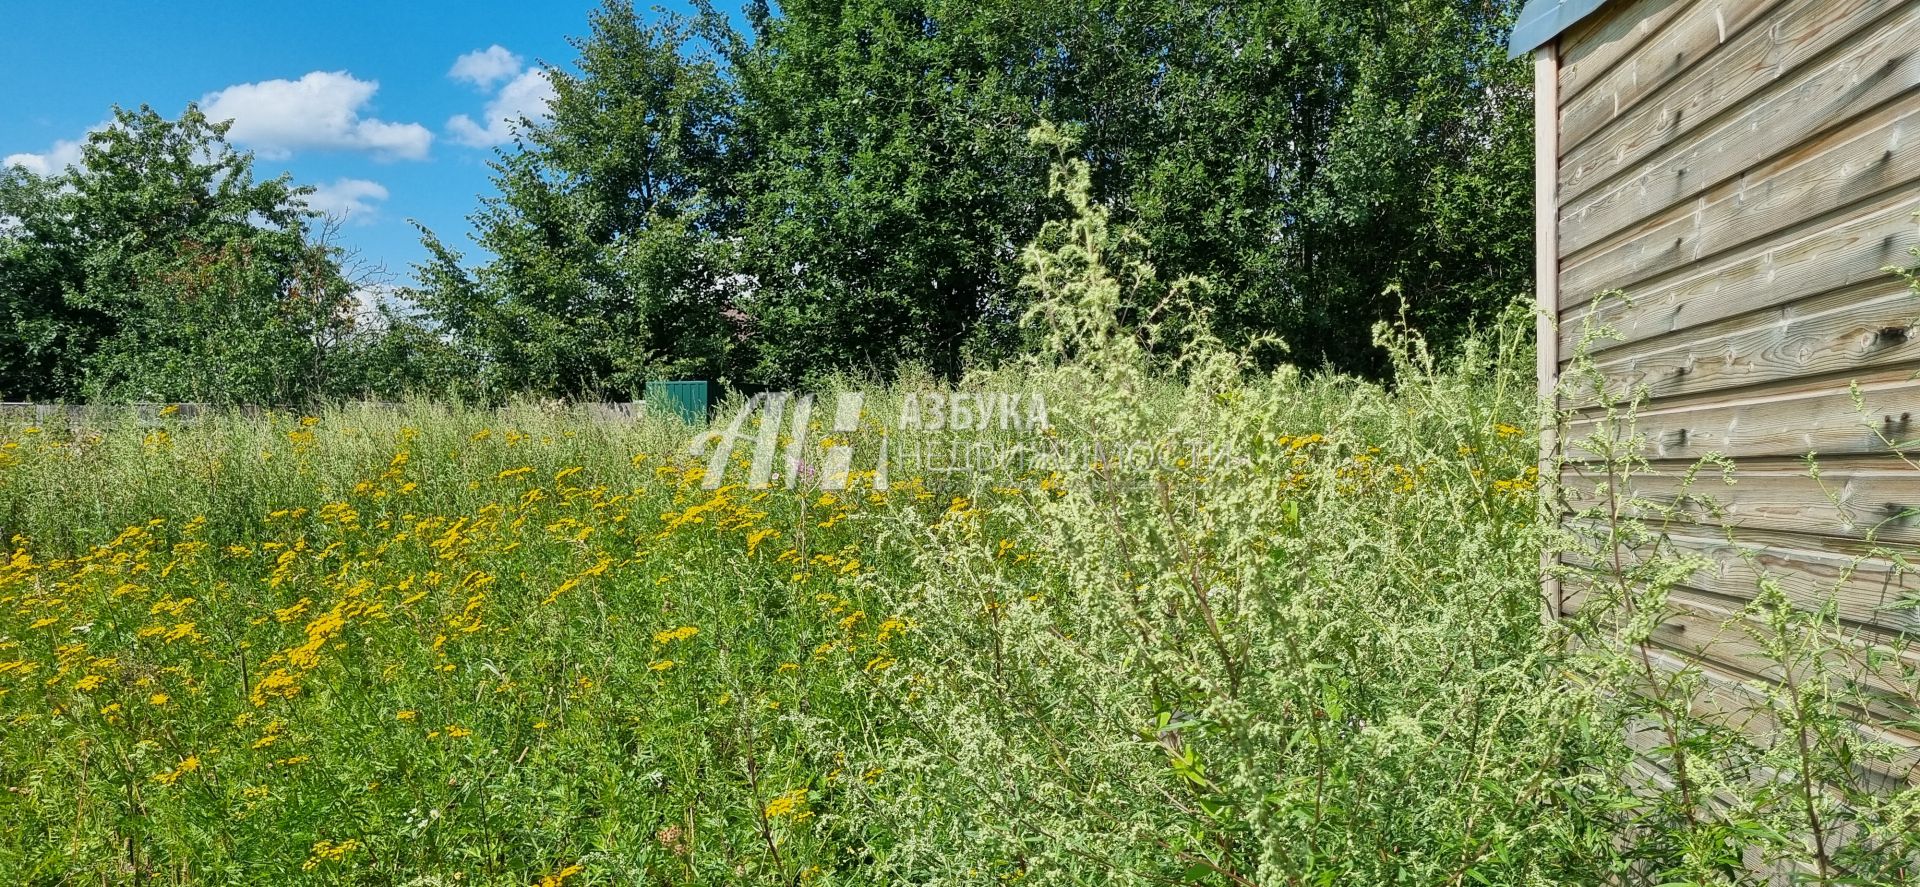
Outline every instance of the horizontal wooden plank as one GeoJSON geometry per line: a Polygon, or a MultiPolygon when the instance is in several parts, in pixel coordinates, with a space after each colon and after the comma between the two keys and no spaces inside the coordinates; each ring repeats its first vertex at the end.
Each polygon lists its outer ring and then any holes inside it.
{"type": "MultiPolygon", "coordinates": [[[[1743,732],[1756,748],[1779,748],[1781,743],[1795,744],[1789,713],[1765,697],[1773,682],[1711,660],[1688,659],[1683,652],[1664,648],[1669,665],[1682,661],[1692,662],[1702,681],[1690,698],[1696,718],[1743,732]]],[[[1850,701],[1835,704],[1834,713],[1851,721],[1846,729],[1855,757],[1847,762],[1854,787],[1885,795],[1920,785],[1920,739],[1909,731],[1891,726],[1888,719],[1905,720],[1894,710],[1865,711],[1850,701]],[[1876,755],[1859,754],[1870,747],[1878,749],[1876,755]]],[[[1747,777],[1755,781],[1780,779],[1780,773],[1758,768],[1747,777]]],[[[1836,801],[1844,796],[1836,787],[1828,785],[1822,787],[1836,801]]]]}
{"type": "Polygon", "coordinates": [[[1702,601],[1674,602],[1671,612],[1654,631],[1654,642],[1692,661],[1708,663],[1723,671],[1775,684],[1784,683],[1790,675],[1799,682],[1825,676],[1829,690],[1863,720],[1882,728],[1905,744],[1920,746],[1920,735],[1914,732],[1915,705],[1913,676],[1920,665],[1910,644],[1887,648],[1825,631],[1817,641],[1818,671],[1811,660],[1783,665],[1762,640],[1769,637],[1767,626],[1735,610],[1717,610],[1702,601]]]}
{"type": "MultiPolygon", "coordinates": [[[[1694,115],[1689,125],[1686,108],[1669,109],[1669,120],[1624,120],[1562,159],[1562,250],[1569,255],[1785,152],[1837,124],[1902,97],[1920,85],[1920,55],[1911,51],[1920,39],[1920,7],[1911,3],[1832,52],[1781,76],[1761,90],[1708,121],[1694,115]]],[[[1845,33],[1848,22],[1833,22],[1825,32],[1845,33]]],[[[1648,103],[1641,113],[1667,108],[1664,103],[1648,103]]]]}
{"type": "MultiPolygon", "coordinates": [[[[1666,738],[1654,724],[1642,724],[1627,732],[1627,745],[1638,752],[1622,778],[1632,792],[1642,797],[1671,793],[1676,790],[1676,782],[1667,770],[1666,738]]],[[[1760,880],[1741,882],[1780,887],[1816,882],[1819,874],[1815,863],[1791,859],[1772,859],[1763,844],[1751,842],[1741,848],[1741,862],[1749,876],[1760,880]]],[[[1650,860],[1635,860],[1628,863],[1623,877],[1613,877],[1604,882],[1609,887],[1638,887],[1666,882],[1660,876],[1666,873],[1650,860]]],[[[1750,806],[1724,787],[1717,787],[1700,806],[1706,814],[1724,821],[1736,810],[1750,806]]],[[[1853,841],[1859,828],[1848,822],[1831,824],[1833,843],[1839,845],[1853,841]]],[[[1619,841],[1621,847],[1631,846],[1644,826],[1629,826],[1627,836],[1619,841]]],[[[1777,775],[1761,771],[1748,775],[1754,781],[1777,780],[1777,775]]]]}
{"type": "MultiPolygon", "coordinates": [[[[1669,738],[1658,722],[1640,718],[1626,730],[1627,746],[1636,753],[1622,781],[1638,796],[1672,795],[1678,783],[1669,769],[1673,760],[1669,738]]],[[[1776,858],[1763,843],[1747,842],[1741,849],[1741,863],[1749,876],[1760,880],[1744,882],[1787,887],[1852,875],[1843,869],[1822,873],[1814,861],[1803,858],[1776,858]]],[[[1861,824],[1849,815],[1848,797],[1832,786],[1821,785],[1820,792],[1837,803],[1824,826],[1829,854],[1838,855],[1861,838],[1861,824]]],[[[1715,781],[1703,786],[1696,778],[1694,791],[1708,793],[1698,806],[1706,816],[1724,821],[1738,810],[1750,815],[1750,792],[1736,792],[1733,786],[1715,781]]],[[[1887,796],[1905,790],[1916,780],[1910,758],[1902,775],[1893,774],[1901,765],[1876,762],[1877,766],[1854,768],[1861,788],[1887,796]]],[[[1629,865],[1625,879],[1610,879],[1606,883],[1620,886],[1662,883],[1661,871],[1645,861],[1629,865]]],[[[1792,777],[1751,763],[1745,770],[1728,775],[1751,786],[1778,784],[1792,777]]],[[[1895,745],[1894,757],[1911,758],[1904,750],[1895,745]]],[[[1641,826],[1631,826],[1627,834],[1634,835],[1641,826]]],[[[1871,740],[1870,731],[1861,738],[1871,740]]]]}
{"type": "Polygon", "coordinates": [[[1585,409],[1606,400],[1624,403],[1635,390],[1655,399],[1741,388],[1796,378],[1856,373],[1920,362],[1920,303],[1904,280],[1888,275],[1855,287],[1642,340],[1606,351],[1593,365],[1606,379],[1604,388],[1585,387],[1566,391],[1568,406],[1585,409]]]}
{"type": "MultiPolygon", "coordinates": [[[[1658,82],[1659,88],[1645,100],[1620,109],[1601,130],[1572,147],[1563,149],[1562,179],[1563,199],[1572,202],[1700,131],[1712,131],[1723,114],[1738,117],[1744,104],[1781,88],[1781,81],[1793,82],[1796,70],[1839,44],[1864,43],[1870,54],[1885,58],[1897,53],[1901,44],[1892,36],[1884,44],[1871,39],[1859,40],[1862,30],[1907,0],[1832,0],[1823,3],[1797,2],[1778,8],[1778,14],[1733,36],[1726,45],[1716,47],[1716,21],[1698,21],[1695,33],[1672,32],[1682,58],[1705,56],[1701,63],[1658,82]]],[[[1602,84],[1589,91],[1588,99],[1606,98],[1610,84],[1602,84]]],[[[1582,124],[1571,106],[1562,128],[1582,124]]],[[[1668,59],[1655,56],[1644,61],[1657,71],[1668,59]]],[[[1750,12],[1764,4],[1749,2],[1732,6],[1750,12]]],[[[1630,60],[1624,61],[1616,73],[1630,71],[1630,60]]]]}
{"type": "Polygon", "coordinates": [[[1561,36],[1561,65],[1558,75],[1559,98],[1563,105],[1599,80],[1620,61],[1631,54],[1678,13],[1692,6],[1691,0],[1635,0],[1629,3],[1609,5],[1619,8],[1602,10],[1578,23],[1561,36]]]}
{"type": "MultiPolygon", "coordinates": [[[[1843,629],[1823,631],[1816,643],[1819,664],[1836,696],[1854,696],[1853,708],[1910,744],[1920,745],[1920,735],[1913,724],[1920,688],[1914,681],[1920,673],[1920,651],[1911,640],[1881,645],[1843,629]]],[[[1732,674],[1777,683],[1789,677],[1788,667],[1761,642],[1771,630],[1738,607],[1713,598],[1681,592],[1669,597],[1649,639],[1688,660],[1710,664],[1732,674]]],[[[1792,677],[1805,681],[1812,673],[1812,661],[1793,661],[1792,677]]],[[[1578,614],[1589,600],[1583,593],[1568,601],[1568,615],[1578,614]]]]}
{"type": "Polygon", "coordinates": [[[1600,443],[1623,440],[1629,432],[1641,436],[1645,458],[1692,461],[1714,452],[1736,460],[1757,457],[1882,453],[1920,438],[1920,382],[1908,371],[1886,371],[1850,379],[1824,379],[1775,385],[1717,399],[1686,398],[1646,407],[1632,417],[1631,428],[1621,420],[1592,415],[1569,421],[1562,445],[1571,458],[1584,461],[1602,457],[1600,443]]]}
{"type": "MultiPolygon", "coordinates": [[[[1762,747],[1781,737],[1781,723],[1763,693],[1784,683],[1785,671],[1767,655],[1742,626],[1761,628],[1732,611],[1725,622],[1713,615],[1679,616],[1698,604],[1690,600],[1673,608],[1668,629],[1647,644],[1643,666],[1652,666],[1656,680],[1663,680],[1685,665],[1702,677],[1708,692],[1688,695],[1690,714],[1704,722],[1747,731],[1762,747]],[[1688,633],[1712,635],[1727,648],[1695,652],[1700,640],[1686,637],[1688,633]],[[1736,636],[1741,638],[1746,655],[1732,655],[1736,636]],[[1686,646],[1669,646],[1670,640],[1686,646]]],[[[1874,770],[1876,784],[1888,776],[1903,784],[1920,778],[1920,733],[1916,733],[1911,705],[1910,658],[1886,649],[1868,657],[1868,647],[1842,637],[1828,637],[1833,693],[1846,700],[1839,705],[1858,728],[1857,739],[1890,748],[1898,765],[1874,770]],[[1890,689],[1878,690],[1852,682],[1851,675],[1875,669],[1885,673],[1874,679],[1890,689]]],[[[1656,747],[1666,745],[1665,731],[1651,718],[1636,718],[1628,733],[1639,733],[1656,747]]],[[[1614,644],[1615,652],[1641,660],[1642,648],[1614,644]]],[[[1794,676],[1804,678],[1810,673],[1809,663],[1801,662],[1794,676]]],[[[1635,745],[1644,752],[1651,747],[1635,745]]]]}
{"type": "MultiPolygon", "coordinates": [[[[1676,783],[1666,769],[1665,736],[1649,723],[1629,731],[1627,744],[1638,752],[1623,778],[1630,790],[1643,797],[1674,792],[1676,783]]],[[[1782,887],[1815,881],[1819,875],[1816,864],[1792,860],[1769,859],[1766,849],[1758,843],[1749,843],[1741,850],[1741,863],[1749,874],[1770,887],[1782,887]]],[[[1634,887],[1663,883],[1663,871],[1651,861],[1636,860],[1628,863],[1624,877],[1615,877],[1603,882],[1611,887],[1634,887]]],[[[1701,806],[1710,815],[1725,818],[1734,810],[1743,806],[1741,800],[1723,788],[1718,788],[1701,806]]],[[[1628,837],[1621,841],[1621,847],[1630,846],[1644,826],[1629,826],[1628,837]]],[[[1844,838],[1850,841],[1857,828],[1843,823],[1844,838]]],[[[1768,779],[1763,773],[1755,778],[1768,779]]]]}
{"type": "MultiPolygon", "coordinates": [[[[1711,661],[1703,661],[1654,643],[1634,651],[1660,679],[1685,669],[1696,678],[1691,687],[1674,687],[1666,692],[1685,693],[1675,701],[1684,702],[1695,732],[1702,726],[1713,726],[1740,733],[1757,748],[1776,748],[1778,743],[1795,741],[1788,723],[1766,697],[1769,681],[1711,661]]],[[[1840,712],[1854,716],[1846,731],[1855,756],[1849,763],[1854,787],[1885,796],[1920,785],[1920,740],[1906,730],[1891,728],[1872,715],[1842,704],[1840,712]]],[[[1650,715],[1635,718],[1627,731],[1627,743],[1651,770],[1671,779],[1672,739],[1661,722],[1650,715]]],[[[1728,778],[1757,786],[1781,780],[1783,775],[1752,761],[1736,762],[1724,758],[1704,761],[1694,758],[1697,765],[1717,767],[1728,778]],[[1727,769],[1741,764],[1750,769],[1727,769]]],[[[1844,817],[1834,822],[1836,844],[1851,840],[1857,831],[1844,817]]],[[[1845,803],[1845,793],[1830,783],[1819,787],[1828,798],[1845,803]]],[[[1711,806],[1723,809],[1734,798],[1718,788],[1711,806]]]]}
{"type": "MultiPolygon", "coordinates": [[[[1774,748],[1778,742],[1794,742],[1792,733],[1765,696],[1769,681],[1714,663],[1697,660],[1654,643],[1620,651],[1651,671],[1653,682],[1637,692],[1652,699],[1655,692],[1684,705],[1690,723],[1678,725],[1683,737],[1695,736],[1703,727],[1710,726],[1741,733],[1757,748],[1774,748]],[[1695,678],[1688,686],[1672,685],[1668,679],[1684,670],[1695,678]]],[[[1920,742],[1910,733],[1873,722],[1872,716],[1863,713],[1847,728],[1855,753],[1876,749],[1872,756],[1861,754],[1851,762],[1855,787],[1883,795],[1920,785],[1920,742]]],[[[1651,713],[1631,717],[1625,732],[1626,743],[1656,787],[1671,790],[1675,771],[1673,739],[1662,720],[1651,713]]],[[[1717,768],[1727,780],[1757,786],[1780,780],[1781,774],[1752,761],[1692,757],[1689,768],[1700,791],[1717,780],[1703,779],[1707,768],[1717,768]]],[[[1734,798],[1717,788],[1706,806],[1723,810],[1734,798]]],[[[1844,802],[1845,794],[1829,783],[1819,787],[1829,798],[1844,802]]],[[[1854,832],[1842,819],[1835,837],[1845,840],[1854,832]]]]}
{"type": "MultiPolygon", "coordinates": [[[[1727,63],[1715,61],[1696,76],[1684,77],[1698,63],[1725,45],[1725,53],[1751,55],[1771,51],[1776,54],[1806,44],[1798,42],[1779,43],[1780,36],[1772,33],[1746,34],[1745,29],[1780,6],[1782,0],[1696,0],[1579,95],[1563,101],[1561,117],[1561,150],[1564,157],[1615,120],[1665,116],[1665,109],[1650,109],[1650,113],[1640,113],[1641,102],[1655,96],[1655,103],[1671,108],[1681,101],[1664,88],[1678,80],[1695,86],[1695,92],[1708,93],[1722,105],[1738,100],[1758,85],[1751,77],[1737,78],[1733,72],[1749,74],[1760,69],[1740,58],[1727,63]]],[[[1780,17],[1789,38],[1795,34],[1791,25],[1794,16],[1791,9],[1780,17]]],[[[1845,0],[1849,2],[1883,2],[1887,0],[1845,0]]],[[[1608,131],[1608,139],[1619,137],[1608,131]]]]}
{"type": "MultiPolygon", "coordinates": [[[[1662,650],[1652,654],[1661,669],[1671,672],[1686,666],[1701,678],[1698,685],[1688,698],[1692,715],[1700,720],[1745,733],[1758,747],[1766,748],[1783,741],[1793,741],[1788,725],[1774,711],[1747,675],[1686,658],[1677,652],[1662,650]]],[[[1920,785],[1920,746],[1912,737],[1875,724],[1856,722],[1850,726],[1851,740],[1861,745],[1872,744],[1888,749],[1890,760],[1860,757],[1853,760],[1855,778],[1864,787],[1885,792],[1920,785]]],[[[1777,774],[1762,772],[1747,774],[1749,779],[1777,778],[1777,774]]]]}
{"type": "MultiPolygon", "coordinates": [[[[1631,475],[1622,485],[1624,515],[1646,521],[1663,521],[1742,530],[1760,530],[1901,543],[1920,542],[1920,469],[1884,457],[1871,460],[1854,458],[1820,466],[1817,478],[1803,466],[1781,463],[1742,466],[1730,476],[1711,468],[1690,477],[1685,470],[1666,468],[1631,475]],[[1653,503],[1646,508],[1632,507],[1636,499],[1653,503]]],[[[1577,465],[1567,467],[1561,480],[1570,508],[1577,510],[1606,506],[1599,485],[1605,478],[1577,465]]]]}
{"type": "MultiPolygon", "coordinates": [[[[1741,605],[1756,596],[1763,578],[1777,583],[1782,593],[1797,607],[1814,613],[1831,604],[1839,618],[1882,639],[1920,631],[1920,611],[1908,605],[1920,587],[1920,577],[1875,546],[1785,533],[1738,531],[1730,538],[1707,531],[1695,534],[1670,528],[1660,534],[1671,550],[1660,550],[1662,556],[1697,556],[1703,566],[1682,582],[1686,586],[1741,605]]],[[[1599,561],[1576,552],[1563,553],[1562,562],[1584,569],[1604,571],[1616,556],[1627,567],[1643,565],[1657,549],[1623,546],[1602,548],[1599,561]]],[[[1570,582],[1562,601],[1578,601],[1580,593],[1570,582]]]]}
{"type": "Polygon", "coordinates": [[[1912,265],[1914,247],[1920,244],[1920,187],[1908,186],[1857,208],[1859,213],[1787,240],[1771,241],[1737,251],[1716,262],[1686,266],[1675,274],[1657,278],[1628,291],[1626,296],[1591,301],[1564,312],[1561,319],[1561,356],[1576,354],[1589,325],[1613,330],[1617,337],[1593,342],[1588,353],[1597,355],[1629,343],[1860,284],[1890,278],[1887,267],[1912,265]]]}
{"type": "Polygon", "coordinates": [[[1606,289],[1626,289],[1694,262],[1710,261],[1729,251],[1782,232],[1824,226],[1831,215],[1844,215],[1847,208],[1920,180],[1920,104],[1885,106],[1855,119],[1693,199],[1670,208],[1579,255],[1564,258],[1560,285],[1564,301],[1577,304],[1606,289]]]}

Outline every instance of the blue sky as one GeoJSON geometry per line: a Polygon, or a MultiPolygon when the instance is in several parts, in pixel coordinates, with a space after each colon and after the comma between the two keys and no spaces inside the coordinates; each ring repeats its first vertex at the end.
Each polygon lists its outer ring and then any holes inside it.
{"type": "Polygon", "coordinates": [[[370,266],[383,266],[389,282],[404,283],[424,253],[409,219],[416,219],[473,258],[466,217],[491,188],[487,163],[505,132],[498,118],[520,109],[539,109],[546,87],[528,72],[539,60],[569,67],[577,55],[566,39],[584,34],[596,0],[400,0],[270,4],[216,0],[191,4],[191,14],[171,4],[69,0],[59,3],[10,3],[0,41],[0,159],[42,169],[60,167],[88,130],[109,119],[112,105],[134,108],[144,103],[171,118],[195,100],[218,116],[236,118],[233,140],[257,153],[256,170],[263,178],[289,171],[297,182],[322,188],[315,205],[343,217],[339,239],[370,266]]]}

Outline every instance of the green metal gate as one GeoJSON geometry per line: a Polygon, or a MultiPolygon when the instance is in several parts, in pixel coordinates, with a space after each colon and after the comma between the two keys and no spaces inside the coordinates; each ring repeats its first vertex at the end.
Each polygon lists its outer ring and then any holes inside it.
{"type": "Polygon", "coordinates": [[[709,383],[705,381],[649,381],[644,392],[649,411],[671,412],[690,424],[704,425],[707,421],[709,405],[709,383]]]}

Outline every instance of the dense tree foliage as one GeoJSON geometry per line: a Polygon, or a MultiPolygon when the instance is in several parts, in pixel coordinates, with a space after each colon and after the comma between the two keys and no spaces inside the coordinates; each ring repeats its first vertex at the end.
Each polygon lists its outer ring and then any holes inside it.
{"type": "MultiPolygon", "coordinates": [[[[947,376],[1021,348],[1018,251],[1059,208],[1046,199],[1046,153],[1024,137],[1036,123],[1056,123],[1093,167],[1096,192],[1166,281],[1199,276],[1213,282],[1195,304],[1231,342],[1275,334],[1291,345],[1287,360],[1375,376],[1387,370],[1369,335],[1374,322],[1402,315],[1442,343],[1461,334],[1523,290],[1529,265],[1530,107],[1522,68],[1502,58],[1513,3],[1482,0],[1418,0],[1389,4],[1303,0],[1233,4],[1173,0],[965,3],[954,0],[793,0],[747,7],[742,29],[712,9],[694,20],[644,16],[616,1],[594,15],[575,70],[549,70],[558,94],[550,120],[526,121],[520,141],[497,162],[499,192],[474,218],[488,261],[471,271],[436,240],[417,297],[480,356],[501,385],[582,394],[628,390],[650,374],[707,374],[750,383],[783,383],[835,368],[886,374],[911,361],[947,376]]],[[[1147,290],[1133,313],[1170,310],[1147,290]]]]}
{"type": "Polygon", "coordinates": [[[650,374],[713,376],[729,349],[723,299],[725,211],[727,121],[733,98],[715,62],[679,52],[687,35],[682,22],[645,25],[629,7],[610,7],[595,16],[593,39],[580,41],[580,73],[548,72],[555,90],[550,123],[524,128],[517,150],[496,163],[499,196],[487,199],[473,219],[479,244],[491,255],[487,264],[470,274],[457,254],[430,233],[425,239],[433,259],[418,271],[421,285],[412,295],[450,332],[485,356],[486,381],[492,389],[588,393],[616,400],[636,392],[650,374]]]}
{"type": "Polygon", "coordinates": [[[344,392],[345,378],[367,373],[347,359],[363,350],[354,339],[353,284],[341,273],[339,252],[319,237],[302,189],[285,177],[256,181],[250,156],[225,142],[226,124],[211,122],[192,105],[176,121],[148,109],[115,111],[115,123],[91,135],[77,164],[56,175],[42,177],[17,167],[0,174],[0,396],[12,399],[125,399],[286,404],[344,392]]]}
{"type": "Polygon", "coordinates": [[[797,0],[750,3],[742,16],[644,14],[617,0],[593,13],[573,66],[546,69],[556,98],[494,161],[496,191],[471,218],[478,247],[471,258],[424,231],[429,256],[402,297],[419,308],[365,322],[341,259],[290,179],[255,180],[251,160],[194,107],[172,122],[143,107],[91,136],[79,164],[53,176],[0,172],[0,398],[123,398],[274,402],[428,389],[494,397],[520,392],[625,400],[653,377],[701,377],[742,385],[788,384],[834,370],[887,376],[912,363],[949,378],[1024,349],[1020,249],[1065,208],[1047,194],[1049,151],[1026,137],[1038,124],[1060,133],[1092,170],[1094,193],[1122,231],[1126,263],[1156,268],[1155,281],[1208,280],[1177,298],[1153,285],[1134,288],[1123,313],[1168,331],[1202,319],[1232,345],[1278,337],[1267,358],[1379,377],[1389,368],[1369,336],[1376,321],[1404,318],[1441,344],[1455,339],[1523,292],[1528,272],[1530,113],[1523,68],[1501,57],[1512,0],[1294,0],[1229,4],[1179,0],[797,0]]]}

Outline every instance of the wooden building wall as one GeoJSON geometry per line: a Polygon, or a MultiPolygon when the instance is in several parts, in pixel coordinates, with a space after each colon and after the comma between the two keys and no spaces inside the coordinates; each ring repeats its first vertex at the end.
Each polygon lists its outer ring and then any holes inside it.
{"type": "MultiPolygon", "coordinates": [[[[1637,482],[1641,494],[1672,493],[1687,466],[1711,451],[1737,460],[1737,485],[1703,482],[1695,488],[1725,505],[1726,515],[1670,529],[1672,542],[1713,562],[1674,594],[1675,616],[1656,639],[1675,658],[1703,653],[1707,676],[1731,698],[1759,666],[1723,624],[1754,596],[1759,571],[1772,572],[1795,601],[1814,608],[1837,588],[1840,616],[1861,641],[1900,650],[1910,668],[1920,661],[1902,635],[1920,628],[1919,579],[1870,549],[1869,537],[1920,560],[1920,448],[1903,458],[1885,440],[1920,440],[1920,301],[1887,266],[1911,266],[1920,224],[1920,0],[1613,0],[1536,53],[1539,151],[1539,286],[1544,312],[1540,372],[1543,391],[1565,370],[1590,318],[1617,329],[1622,339],[1595,343],[1590,356],[1616,392],[1643,385],[1650,397],[1638,415],[1656,471],[1637,482]],[[1810,478],[1803,457],[1818,452],[1821,479],[1810,478]],[[1610,289],[1624,291],[1628,300],[1594,300],[1610,289]]],[[[1864,711],[1862,729],[1915,750],[1905,761],[1881,767],[1890,780],[1920,782],[1920,732],[1896,728],[1864,711]]],[[[1593,431],[1593,404],[1576,399],[1559,441],[1572,441],[1593,431]]],[[[1581,603],[1549,587],[1547,616],[1563,615],[1581,603]]],[[[1576,468],[1566,479],[1571,490],[1594,487],[1576,468]]]]}

